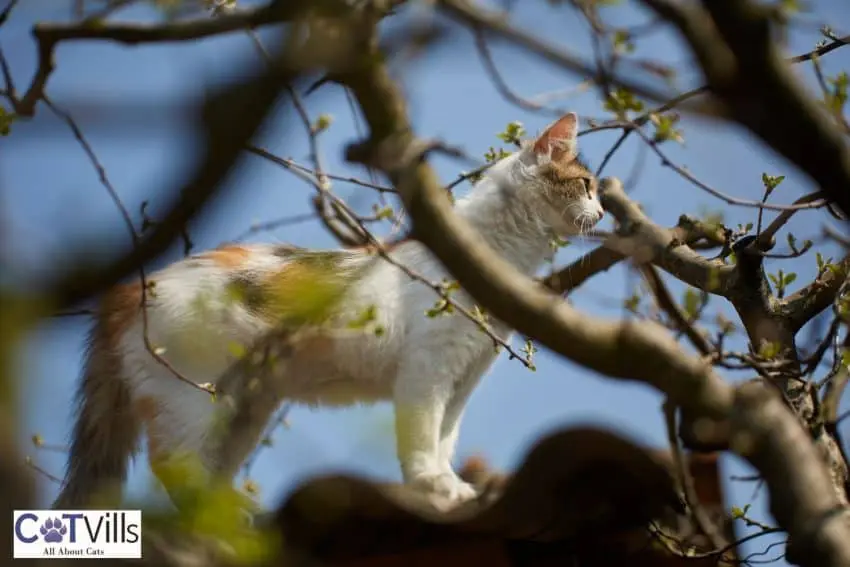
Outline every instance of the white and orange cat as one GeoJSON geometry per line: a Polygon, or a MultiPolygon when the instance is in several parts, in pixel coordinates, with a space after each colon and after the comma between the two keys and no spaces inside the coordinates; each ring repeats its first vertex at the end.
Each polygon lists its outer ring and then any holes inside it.
{"type": "MultiPolygon", "coordinates": [[[[310,353],[291,364],[279,387],[286,400],[317,407],[391,400],[395,408],[397,452],[405,482],[454,503],[475,497],[475,490],[456,475],[452,463],[461,417],[469,396],[497,356],[493,341],[473,322],[456,312],[432,318],[424,316],[439,298],[432,288],[411,279],[401,269],[367,249],[310,251],[289,246],[258,244],[241,246],[226,246],[181,260],[149,276],[154,292],[146,295],[147,334],[151,345],[176,371],[196,383],[215,382],[234,361],[232,343],[248,345],[271,330],[276,320],[264,306],[264,289],[319,257],[342,278],[352,278],[335,315],[355,317],[371,306],[383,332],[348,333],[322,343],[322,353],[310,353]],[[233,300],[233,285],[249,292],[233,300]]],[[[201,448],[212,434],[216,408],[209,396],[181,380],[151,355],[144,341],[140,283],[114,287],[102,300],[90,341],[78,398],[79,405],[64,486],[54,506],[58,508],[86,507],[103,486],[121,486],[143,431],[147,436],[151,466],[179,453],[195,454],[208,461],[201,448]]],[[[455,211],[473,226],[495,252],[532,277],[551,253],[552,238],[576,235],[594,226],[603,216],[594,175],[577,159],[577,115],[570,112],[548,127],[540,136],[491,167],[466,197],[457,201],[455,211]]],[[[391,247],[390,257],[433,282],[451,278],[436,258],[419,242],[407,239],[391,247]]],[[[506,339],[511,330],[496,322],[492,328],[506,339]]],[[[470,307],[471,299],[459,291],[452,298],[470,307]]],[[[216,468],[215,462],[202,462],[209,471],[216,468]]],[[[254,447],[245,447],[240,463],[254,447]]]]}

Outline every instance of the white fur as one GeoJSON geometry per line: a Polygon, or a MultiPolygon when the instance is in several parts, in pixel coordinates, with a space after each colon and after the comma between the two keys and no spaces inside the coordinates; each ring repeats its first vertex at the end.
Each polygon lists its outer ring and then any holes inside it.
{"type": "MultiPolygon", "coordinates": [[[[295,365],[282,388],[287,399],[311,405],[337,405],[392,400],[396,408],[399,457],[405,481],[456,501],[474,497],[474,490],[457,476],[451,466],[461,415],[470,394],[497,356],[492,340],[459,313],[429,318],[423,314],[439,299],[432,289],[411,279],[390,263],[379,259],[349,291],[343,304],[353,316],[372,304],[386,332],[381,336],[366,332],[335,339],[327,353],[295,365]]],[[[147,311],[149,342],[184,376],[198,383],[214,381],[233,360],[228,347],[231,343],[248,344],[269,330],[269,323],[237,304],[223,300],[231,270],[204,259],[192,258],[172,265],[150,277],[156,284],[147,311]]],[[[581,219],[591,219],[593,225],[602,215],[597,199],[582,198],[563,211],[553,211],[540,199],[535,181],[535,169],[547,159],[526,148],[496,164],[465,199],[458,200],[455,211],[473,225],[493,249],[525,274],[534,275],[550,252],[551,237],[576,233],[581,219]]],[[[155,436],[159,451],[198,451],[210,431],[215,407],[206,395],[182,382],[152,357],[144,345],[142,321],[136,321],[120,340],[124,379],[131,385],[134,398],[145,397],[158,401],[158,416],[149,426],[149,435],[155,436]]],[[[432,281],[451,278],[440,264],[420,243],[409,241],[392,250],[392,258],[432,281]]],[[[271,245],[251,245],[248,264],[260,274],[283,270],[288,260],[274,255],[271,245]]],[[[352,252],[349,261],[355,264],[373,259],[369,254],[352,252]]],[[[495,331],[507,339],[510,330],[496,322],[495,331]]],[[[469,306],[470,299],[460,291],[452,297],[469,306]]]]}

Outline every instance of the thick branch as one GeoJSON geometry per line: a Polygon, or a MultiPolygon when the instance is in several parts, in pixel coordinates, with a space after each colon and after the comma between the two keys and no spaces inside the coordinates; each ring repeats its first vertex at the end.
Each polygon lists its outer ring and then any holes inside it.
{"type": "MultiPolygon", "coordinates": [[[[592,277],[611,268],[626,257],[622,254],[604,245],[595,249],[542,280],[542,284],[557,294],[567,294],[581,285],[592,277]]],[[[707,248],[712,248],[723,245],[726,241],[721,229],[707,227],[702,223],[683,215],[676,226],[667,230],[675,242],[682,242],[689,246],[701,245],[707,248]]],[[[623,193],[618,199],[629,199],[623,193]]],[[[640,222],[650,222],[645,216],[640,222]]]]}
{"type": "Polygon", "coordinates": [[[723,296],[728,295],[736,282],[736,272],[734,267],[706,259],[688,246],[677,233],[659,226],[646,217],[638,205],[629,199],[619,183],[608,183],[600,193],[603,206],[618,220],[619,226],[617,233],[606,242],[605,246],[613,249],[640,262],[652,262],[679,279],[692,286],[702,290],[723,296]]]}
{"type": "Polygon", "coordinates": [[[555,293],[560,294],[566,294],[577,288],[590,278],[609,269],[625,258],[624,255],[606,247],[600,246],[565,267],[543,279],[542,284],[555,293]]]}

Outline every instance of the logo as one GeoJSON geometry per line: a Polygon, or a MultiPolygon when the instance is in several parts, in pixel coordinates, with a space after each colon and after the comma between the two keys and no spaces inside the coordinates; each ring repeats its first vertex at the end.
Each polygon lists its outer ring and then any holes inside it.
{"type": "Polygon", "coordinates": [[[46,559],[89,558],[122,558],[141,559],[141,510],[18,510],[13,512],[13,558],[42,558],[46,559]]]}

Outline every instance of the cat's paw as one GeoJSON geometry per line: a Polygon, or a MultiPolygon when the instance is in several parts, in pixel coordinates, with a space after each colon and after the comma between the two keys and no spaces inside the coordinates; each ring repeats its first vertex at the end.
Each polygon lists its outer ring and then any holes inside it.
{"type": "Polygon", "coordinates": [[[434,506],[444,511],[455,507],[465,502],[476,499],[479,495],[473,486],[461,479],[454,472],[435,472],[433,473],[423,473],[416,476],[411,483],[414,487],[427,493],[434,506]]]}

